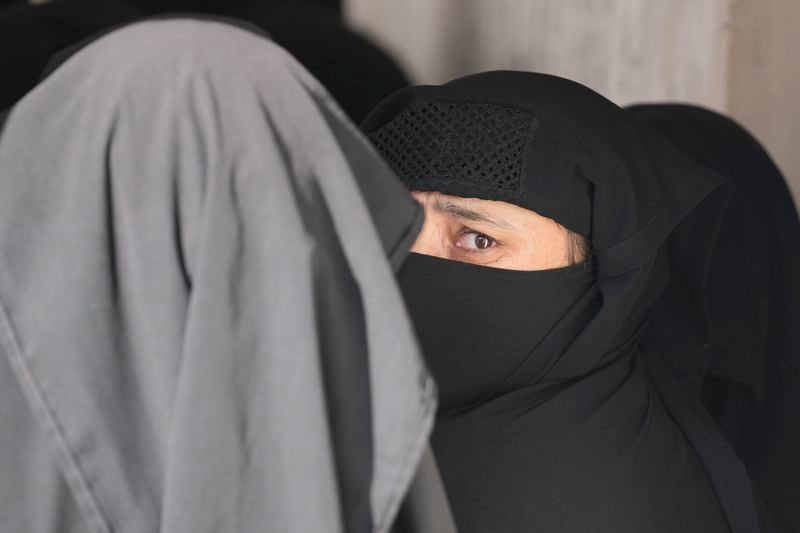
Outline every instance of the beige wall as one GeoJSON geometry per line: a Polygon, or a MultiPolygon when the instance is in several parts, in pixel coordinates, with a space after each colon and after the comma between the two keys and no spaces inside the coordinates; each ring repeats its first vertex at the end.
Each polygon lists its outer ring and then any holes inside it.
{"type": "Polygon", "coordinates": [[[800,22],[800,0],[345,0],[346,14],[351,24],[372,36],[398,57],[417,83],[438,83],[465,74],[489,69],[508,68],[539,71],[564,76],[586,84],[621,105],[649,101],[682,101],[704,105],[730,114],[739,119],[764,142],[790,180],[796,196],[800,200],[800,150],[794,148],[794,139],[800,137],[800,106],[790,97],[800,94],[800,65],[793,56],[800,54],[800,32],[792,31],[800,22]]]}
{"type": "Polygon", "coordinates": [[[728,77],[729,81],[728,111],[754,133],[765,145],[785,174],[793,190],[796,203],[800,204],[800,30],[800,0],[735,0],[732,7],[733,19],[732,33],[736,36],[732,43],[728,77]]]}

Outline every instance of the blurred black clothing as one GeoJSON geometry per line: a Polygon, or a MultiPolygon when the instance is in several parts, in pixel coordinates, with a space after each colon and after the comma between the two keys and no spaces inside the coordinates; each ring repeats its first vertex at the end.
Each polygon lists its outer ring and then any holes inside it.
{"type": "Polygon", "coordinates": [[[0,78],[4,79],[0,91],[0,110],[9,108],[40,81],[44,69],[54,55],[59,55],[56,65],[105,31],[125,23],[148,17],[179,12],[234,17],[256,25],[267,31],[276,42],[285,48],[319,79],[353,120],[360,121],[379,101],[408,84],[407,76],[390,56],[366,38],[347,28],[341,22],[340,3],[323,0],[305,0],[301,1],[273,0],[268,2],[201,0],[173,0],[169,1],[129,0],[53,0],[43,5],[31,5],[27,2],[16,2],[0,11],[0,78]]]}
{"type": "MultiPolygon", "coordinates": [[[[136,5],[150,13],[160,14],[179,11],[184,12],[225,15],[229,14],[240,6],[249,4],[248,0],[132,0],[136,5]]],[[[323,10],[332,16],[341,17],[341,0],[262,0],[257,4],[266,9],[286,9],[284,8],[323,10]]]]}
{"type": "Polygon", "coordinates": [[[144,12],[123,0],[53,0],[45,4],[33,5],[26,2],[17,2],[0,11],[0,80],[0,110],[10,107],[39,82],[42,71],[53,54],[98,32],[142,17],[144,12]]]}
{"type": "Polygon", "coordinates": [[[630,111],[672,141],[697,161],[729,179],[731,193],[711,259],[704,300],[698,307],[707,307],[708,327],[700,327],[704,322],[685,320],[686,309],[698,303],[687,300],[685,277],[675,272],[664,298],[655,306],[649,333],[682,342],[687,353],[706,361],[708,372],[702,382],[702,400],[744,462],[779,531],[800,531],[800,419],[794,410],[800,403],[800,226],[797,211],[782,175],[760,143],[734,121],[712,111],[685,105],[646,105],[630,107],[630,111]]]}
{"type": "Polygon", "coordinates": [[[315,8],[310,4],[292,7],[276,7],[271,3],[252,1],[238,2],[227,14],[231,16],[256,24],[268,32],[273,40],[285,48],[325,86],[351,118],[357,122],[363,119],[371,109],[387,96],[409,84],[407,77],[393,58],[365,37],[347,28],[327,10],[315,8]]]}

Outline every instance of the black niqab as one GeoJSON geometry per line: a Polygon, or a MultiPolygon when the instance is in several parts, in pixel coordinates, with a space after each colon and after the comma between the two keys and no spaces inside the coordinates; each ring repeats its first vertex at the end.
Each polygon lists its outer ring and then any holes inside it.
{"type": "Polygon", "coordinates": [[[568,267],[538,271],[517,271],[475,265],[412,253],[404,263],[399,280],[429,366],[437,379],[440,413],[463,409],[495,396],[498,385],[544,340],[561,317],[568,311],[574,315],[590,316],[596,309],[593,287],[594,275],[589,262],[568,267]],[[544,305],[531,305],[531,301],[548,303],[544,305]]]}
{"type": "MultiPolygon", "coordinates": [[[[699,221],[695,247],[691,263],[692,281],[702,287],[708,255],[726,195],[724,179],[691,160],[653,131],[595,93],[578,84],[552,76],[515,72],[494,72],[465,77],[441,86],[412,87],[395,94],[373,111],[362,126],[376,146],[410,188],[513,203],[545,215],[592,240],[595,282],[558,316],[553,327],[478,400],[439,413],[433,443],[460,531],[550,531],[747,532],[759,530],[748,478],[699,402],[687,395],[664,360],[675,355],[642,343],[639,336],[649,308],[668,282],[669,267],[665,244],[675,228],[686,220],[699,221]]],[[[400,276],[418,331],[427,328],[415,310],[414,297],[433,290],[433,284],[407,283],[408,269],[420,267],[412,255],[400,276]]],[[[447,370],[431,361],[435,377],[457,381],[467,365],[450,364],[447,370]]],[[[470,286],[479,290],[485,277],[477,271],[470,286]]],[[[498,337],[517,334],[518,327],[491,332],[498,337]]],[[[530,305],[543,305],[532,292],[530,305]]]]}

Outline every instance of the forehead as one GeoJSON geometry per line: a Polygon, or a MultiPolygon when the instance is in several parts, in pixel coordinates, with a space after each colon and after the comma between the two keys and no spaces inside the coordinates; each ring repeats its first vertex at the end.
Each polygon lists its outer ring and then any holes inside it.
{"type": "Polygon", "coordinates": [[[444,215],[454,218],[478,222],[484,222],[508,229],[514,229],[544,220],[549,220],[535,212],[507,202],[455,196],[436,192],[413,191],[412,195],[428,209],[436,211],[444,215]]]}

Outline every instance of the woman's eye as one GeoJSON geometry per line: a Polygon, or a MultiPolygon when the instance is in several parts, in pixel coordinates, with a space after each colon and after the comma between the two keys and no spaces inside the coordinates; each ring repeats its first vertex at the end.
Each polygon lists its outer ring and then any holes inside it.
{"type": "Polygon", "coordinates": [[[467,232],[462,235],[457,245],[462,248],[473,251],[486,250],[492,248],[497,243],[494,239],[484,234],[473,232],[467,232]]]}

